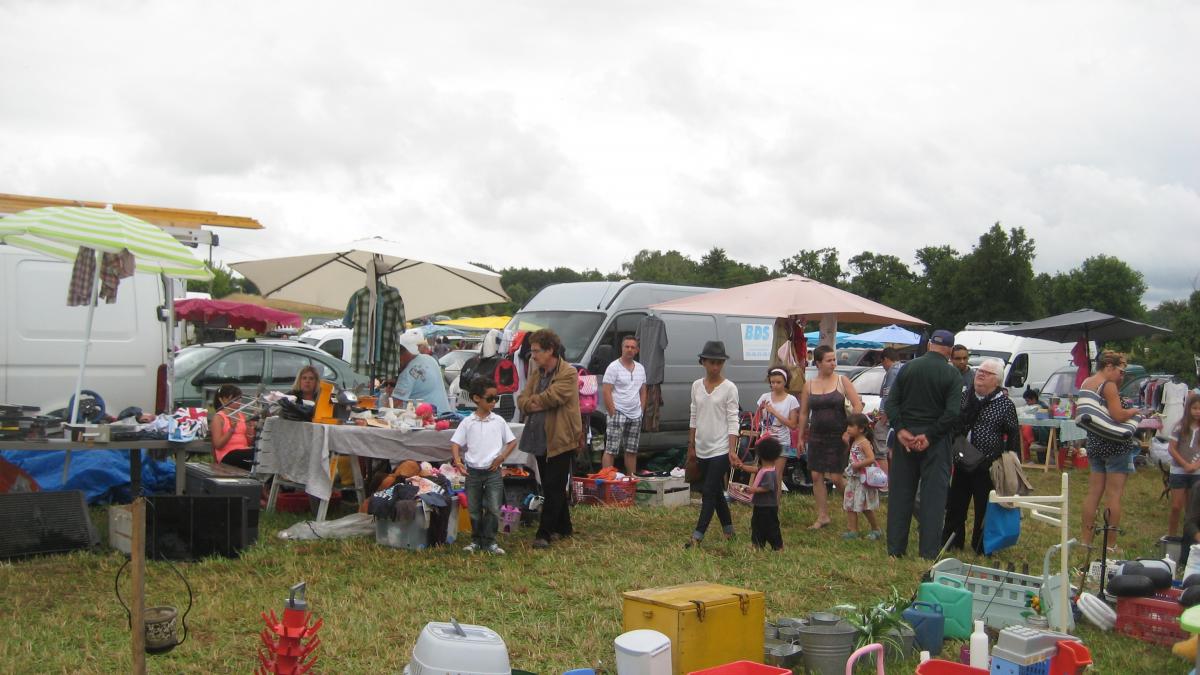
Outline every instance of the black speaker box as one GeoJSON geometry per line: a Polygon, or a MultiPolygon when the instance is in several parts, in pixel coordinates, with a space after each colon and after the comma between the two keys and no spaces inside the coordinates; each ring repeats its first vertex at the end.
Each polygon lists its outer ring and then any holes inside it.
{"type": "Polygon", "coordinates": [[[58,491],[54,492],[40,492],[0,494],[0,559],[9,560],[39,555],[61,553],[90,548],[99,544],[99,537],[90,519],[84,494],[80,491],[58,491]]]}
{"type": "Polygon", "coordinates": [[[246,546],[253,545],[257,540],[262,490],[262,484],[243,469],[226,465],[218,464],[187,462],[186,467],[186,495],[242,496],[246,498],[247,510],[245,541],[246,546]]]}
{"type": "Polygon", "coordinates": [[[146,514],[146,554],[148,559],[193,560],[215,555],[236,559],[246,545],[245,538],[247,515],[246,498],[238,496],[184,496],[162,495],[147,497],[146,514]]]}

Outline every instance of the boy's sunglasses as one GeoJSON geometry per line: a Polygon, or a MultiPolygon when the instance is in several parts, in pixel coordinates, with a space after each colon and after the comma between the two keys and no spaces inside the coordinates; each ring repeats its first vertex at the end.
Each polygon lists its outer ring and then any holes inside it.
{"type": "Polygon", "coordinates": [[[483,401],[490,403],[494,403],[498,401],[500,397],[495,395],[490,396],[486,396],[480,397],[483,401]]]}

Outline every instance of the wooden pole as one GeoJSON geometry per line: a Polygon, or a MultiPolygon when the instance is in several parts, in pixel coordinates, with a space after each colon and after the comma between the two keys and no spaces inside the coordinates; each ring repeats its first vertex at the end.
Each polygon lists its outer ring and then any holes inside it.
{"type": "Polygon", "coordinates": [[[133,499],[131,507],[132,516],[131,547],[131,577],[132,655],[132,672],[136,675],[145,675],[146,667],[144,606],[145,576],[145,500],[142,495],[141,474],[141,449],[129,449],[131,488],[133,499]]]}
{"type": "Polygon", "coordinates": [[[132,504],[131,570],[132,658],[132,672],[138,675],[144,675],[146,671],[145,656],[144,594],[145,554],[145,502],[142,496],[136,495],[132,504]]]}

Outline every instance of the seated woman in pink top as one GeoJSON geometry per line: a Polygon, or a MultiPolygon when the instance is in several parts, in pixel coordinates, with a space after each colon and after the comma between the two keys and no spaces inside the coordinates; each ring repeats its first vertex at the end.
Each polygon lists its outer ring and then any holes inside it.
{"type": "Polygon", "coordinates": [[[236,385],[224,384],[215,393],[215,412],[210,427],[212,447],[217,462],[249,470],[252,465],[253,454],[251,449],[254,437],[254,426],[239,409],[242,392],[236,385]]]}

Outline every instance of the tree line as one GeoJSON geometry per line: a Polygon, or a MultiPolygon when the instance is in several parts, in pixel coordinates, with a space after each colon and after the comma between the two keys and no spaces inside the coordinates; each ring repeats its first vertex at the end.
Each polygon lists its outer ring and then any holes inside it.
{"type": "MultiPolygon", "coordinates": [[[[970,322],[1026,321],[1085,308],[1170,328],[1174,333],[1110,346],[1131,353],[1132,360],[1154,371],[1180,374],[1194,384],[1197,378],[1193,354],[1200,354],[1200,291],[1194,290],[1188,298],[1168,301],[1149,311],[1141,302],[1147,288],[1143,275],[1118,258],[1102,254],[1086,258],[1074,270],[1034,274],[1035,242],[1021,227],[1005,229],[998,221],[982,234],[968,252],[946,245],[916,248],[914,269],[894,255],[863,251],[849,258],[844,269],[838,248],[801,249],[772,268],[731,259],[723,249],[715,246],[697,260],[676,250],[640,250],[617,271],[577,270],[565,267],[546,269],[528,267],[495,269],[483,263],[473,263],[497,272],[512,302],[469,308],[454,313],[473,316],[514,313],[546,285],[565,282],[629,280],[724,288],[758,282],[789,274],[798,274],[841,288],[920,318],[935,326],[957,331],[970,322]]],[[[212,282],[189,282],[189,290],[205,290],[217,299],[234,292],[258,293],[252,283],[218,264],[212,282]]]]}

